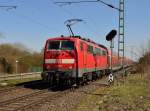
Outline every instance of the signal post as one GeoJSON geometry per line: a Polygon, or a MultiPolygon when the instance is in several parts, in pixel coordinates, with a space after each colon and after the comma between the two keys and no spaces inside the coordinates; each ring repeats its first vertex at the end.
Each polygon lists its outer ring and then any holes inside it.
{"type": "Polygon", "coordinates": [[[114,42],[114,37],[116,36],[117,32],[117,31],[113,29],[113,30],[110,31],[106,36],[106,40],[109,41],[110,41],[110,47],[111,51],[110,64],[111,74],[113,74],[112,67],[112,58],[113,54],[114,42]]]}

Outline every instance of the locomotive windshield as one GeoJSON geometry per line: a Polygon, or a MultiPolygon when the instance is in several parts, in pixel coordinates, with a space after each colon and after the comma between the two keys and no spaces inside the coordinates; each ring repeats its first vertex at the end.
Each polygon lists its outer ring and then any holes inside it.
{"type": "Polygon", "coordinates": [[[70,41],[61,41],[61,49],[64,50],[73,50],[74,48],[74,42],[70,41]]]}
{"type": "Polygon", "coordinates": [[[74,50],[74,42],[72,41],[49,41],[48,46],[48,50],[74,50]]]}
{"type": "Polygon", "coordinates": [[[51,50],[58,50],[60,47],[60,41],[50,41],[48,45],[48,49],[51,50]]]}

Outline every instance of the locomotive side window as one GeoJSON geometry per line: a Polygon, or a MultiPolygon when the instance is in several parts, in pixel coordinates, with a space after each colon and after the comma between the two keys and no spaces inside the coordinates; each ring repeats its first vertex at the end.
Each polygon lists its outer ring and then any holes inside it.
{"type": "Polygon", "coordinates": [[[95,48],[95,52],[98,56],[98,48],[95,48]]]}
{"type": "Polygon", "coordinates": [[[93,46],[88,45],[88,50],[86,50],[90,53],[93,53],[93,46]]]}
{"type": "Polygon", "coordinates": [[[105,56],[106,56],[106,51],[102,51],[102,55],[105,56]]]}
{"type": "Polygon", "coordinates": [[[87,51],[88,52],[90,52],[90,46],[88,44],[87,51]]]}
{"type": "Polygon", "coordinates": [[[97,55],[101,55],[101,49],[97,48],[95,50],[97,55]]]}
{"type": "Polygon", "coordinates": [[[105,57],[107,54],[105,50],[105,52],[105,57]]]}
{"type": "Polygon", "coordinates": [[[74,50],[74,42],[70,41],[62,41],[61,44],[61,49],[64,50],[74,50]]]}
{"type": "Polygon", "coordinates": [[[48,50],[56,50],[60,49],[60,41],[50,41],[48,45],[48,50]]]}
{"type": "Polygon", "coordinates": [[[103,57],[105,54],[105,52],[103,50],[102,53],[103,57]]]}
{"type": "Polygon", "coordinates": [[[81,41],[80,46],[80,50],[83,51],[83,43],[81,41]]]}
{"type": "Polygon", "coordinates": [[[96,47],[93,47],[93,54],[96,55],[96,47]]]}
{"type": "Polygon", "coordinates": [[[93,46],[90,46],[90,52],[93,53],[93,46]]]}

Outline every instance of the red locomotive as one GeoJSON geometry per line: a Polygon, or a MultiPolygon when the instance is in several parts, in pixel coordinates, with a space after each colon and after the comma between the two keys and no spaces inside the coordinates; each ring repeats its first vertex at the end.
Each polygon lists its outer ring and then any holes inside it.
{"type": "MultiPolygon", "coordinates": [[[[65,37],[61,37],[51,38],[46,41],[46,43],[44,51],[44,60],[42,78],[47,81],[52,85],[57,84],[62,84],[67,83],[72,84],[76,82],[76,83],[85,82],[85,81],[99,78],[110,71],[110,53],[111,53],[104,45],[98,44],[88,39],[85,39],[78,36],[69,37],[65,37]]],[[[117,66],[118,64],[117,58],[114,55],[113,60],[113,64],[117,66]]]]}

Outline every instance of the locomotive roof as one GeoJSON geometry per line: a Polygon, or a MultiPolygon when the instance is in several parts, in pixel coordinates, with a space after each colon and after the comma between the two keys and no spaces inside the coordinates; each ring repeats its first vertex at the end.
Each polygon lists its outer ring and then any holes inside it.
{"type": "Polygon", "coordinates": [[[83,38],[82,38],[79,36],[71,36],[73,37],[69,36],[63,36],[59,37],[50,38],[47,40],[72,40],[79,39],[84,41],[90,43],[97,45],[100,47],[105,49],[108,50],[106,46],[102,45],[103,44],[96,43],[93,41],[89,39],[83,38]]]}

